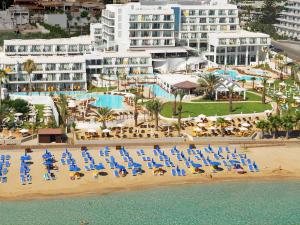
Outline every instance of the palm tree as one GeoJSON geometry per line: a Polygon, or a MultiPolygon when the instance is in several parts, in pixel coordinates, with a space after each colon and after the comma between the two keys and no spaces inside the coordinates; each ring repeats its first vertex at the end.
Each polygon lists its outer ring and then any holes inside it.
{"type": "Polygon", "coordinates": [[[251,76],[252,86],[253,91],[254,89],[255,83],[256,79],[257,78],[253,76],[252,78],[251,76]]]}
{"type": "Polygon", "coordinates": [[[181,128],[182,111],[183,110],[182,101],[185,94],[184,93],[181,89],[179,92],[178,90],[179,100],[179,104],[177,108],[178,114],[177,113],[178,117],[178,136],[181,136],[181,130],[182,126],[181,128]]]}
{"type": "Polygon", "coordinates": [[[36,66],[35,62],[33,60],[29,59],[27,60],[23,63],[24,69],[27,73],[29,76],[29,90],[31,95],[32,89],[32,81],[31,76],[33,71],[35,71],[37,67],[36,66]]]}
{"type": "Polygon", "coordinates": [[[269,123],[267,121],[263,120],[259,120],[256,125],[257,128],[261,129],[262,137],[262,139],[264,139],[264,135],[265,131],[269,128],[269,123]]]}
{"type": "Polygon", "coordinates": [[[262,80],[263,88],[262,99],[262,103],[265,104],[266,104],[266,90],[267,82],[268,78],[264,77],[262,80]]]}
{"type": "Polygon", "coordinates": [[[224,128],[227,124],[226,120],[222,117],[218,117],[216,122],[217,126],[220,126],[221,128],[221,133],[223,137],[224,135],[224,128]]]}
{"type": "Polygon", "coordinates": [[[228,86],[229,98],[229,112],[230,114],[233,110],[233,101],[232,100],[233,96],[234,86],[230,86],[229,88],[228,86]]]}
{"type": "Polygon", "coordinates": [[[135,95],[134,99],[133,97],[134,107],[134,117],[135,127],[137,127],[138,121],[138,114],[139,114],[138,110],[139,102],[138,102],[140,98],[138,95],[135,95]]]}
{"type": "Polygon", "coordinates": [[[155,130],[158,131],[158,126],[159,114],[161,111],[163,107],[163,105],[161,101],[157,99],[154,99],[148,102],[147,103],[148,107],[147,107],[150,112],[154,115],[155,119],[155,130]]]}
{"type": "Polygon", "coordinates": [[[286,139],[290,138],[289,137],[289,133],[291,129],[292,131],[293,127],[293,120],[292,116],[288,115],[283,116],[281,120],[283,121],[282,122],[281,124],[284,129],[286,133],[286,139]]]}
{"type": "Polygon", "coordinates": [[[120,75],[119,71],[116,72],[117,82],[117,89],[119,92],[119,85],[120,79],[120,75]]]}
{"type": "Polygon", "coordinates": [[[5,70],[0,70],[0,107],[1,109],[2,101],[2,83],[4,83],[6,78],[7,74],[5,70]]]}
{"type": "Polygon", "coordinates": [[[207,74],[203,77],[198,80],[199,85],[199,89],[200,89],[204,90],[206,94],[207,94],[209,98],[213,100],[214,94],[214,90],[215,86],[219,84],[221,79],[222,78],[218,76],[210,73],[208,74],[207,74]]]}
{"type": "Polygon", "coordinates": [[[59,97],[58,103],[59,109],[61,120],[61,124],[63,128],[66,128],[68,121],[68,116],[67,105],[68,107],[67,97],[63,94],[62,93],[59,97]]]}
{"type": "Polygon", "coordinates": [[[111,109],[107,107],[103,107],[99,108],[96,112],[96,113],[99,117],[99,122],[100,120],[103,124],[104,129],[105,128],[107,127],[106,125],[106,121],[111,117],[113,113],[112,109],[111,109]]]}
{"type": "Polygon", "coordinates": [[[176,110],[177,112],[176,102],[178,94],[178,91],[176,90],[174,90],[173,95],[174,95],[173,110],[173,115],[176,115],[177,114],[176,110]]]}
{"type": "Polygon", "coordinates": [[[300,111],[296,111],[294,115],[294,119],[295,127],[300,127],[300,111]]]}
{"type": "Polygon", "coordinates": [[[276,115],[277,116],[270,116],[268,119],[269,125],[271,130],[273,134],[273,138],[276,138],[278,133],[278,129],[280,128],[282,120],[281,122],[281,120],[280,116],[276,115]]]}
{"type": "Polygon", "coordinates": [[[276,96],[275,94],[274,99],[276,103],[276,115],[280,115],[280,106],[279,108],[280,104],[280,100],[281,100],[279,96],[277,94],[276,96]]]}

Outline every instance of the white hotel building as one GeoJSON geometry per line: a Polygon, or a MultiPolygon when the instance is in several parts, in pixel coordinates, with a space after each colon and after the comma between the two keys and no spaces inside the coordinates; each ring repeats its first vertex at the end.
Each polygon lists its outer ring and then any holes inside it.
{"type": "Polygon", "coordinates": [[[276,28],[279,34],[289,36],[287,37],[294,38],[300,40],[300,0],[288,0],[284,10],[281,14],[281,18],[278,19],[279,23],[279,24],[276,25],[276,28]]]}
{"type": "Polygon", "coordinates": [[[34,91],[87,90],[87,80],[94,79],[99,79],[100,74],[108,75],[113,77],[117,74],[153,74],[154,71],[164,73],[185,70],[188,66],[195,71],[208,62],[214,65],[222,65],[226,64],[237,65],[248,65],[257,63],[261,51],[271,43],[268,35],[248,32],[240,30],[237,9],[235,5],[227,4],[225,0],[212,0],[194,4],[183,3],[169,4],[161,3],[153,5],[137,3],[131,3],[120,5],[116,4],[108,5],[102,14],[102,22],[97,24],[91,24],[91,35],[64,39],[38,40],[6,40],[3,45],[4,50],[0,55],[0,69],[10,68],[8,85],[9,91],[27,91],[31,81],[34,91]],[[29,76],[22,67],[24,62],[29,58],[34,60],[38,69],[29,76]]]}

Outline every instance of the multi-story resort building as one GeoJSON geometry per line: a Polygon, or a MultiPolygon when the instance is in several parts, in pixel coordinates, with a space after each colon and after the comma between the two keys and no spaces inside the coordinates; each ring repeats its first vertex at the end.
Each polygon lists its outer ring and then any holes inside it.
{"type": "Polygon", "coordinates": [[[138,76],[142,74],[153,75],[154,72],[165,73],[180,71],[186,71],[188,66],[190,70],[196,70],[208,64],[213,65],[250,65],[256,63],[264,58],[263,50],[270,44],[270,37],[264,34],[247,32],[240,29],[237,9],[235,5],[227,4],[225,0],[212,0],[195,4],[177,2],[172,4],[150,2],[143,4],[139,3],[117,4],[108,5],[102,14],[102,23],[91,24],[90,36],[83,36],[64,39],[38,40],[8,40],[4,41],[3,51],[0,56],[0,68],[8,70],[8,91],[27,91],[30,84],[35,91],[86,90],[88,80],[100,80],[100,73],[110,78],[123,74],[138,76]],[[23,70],[23,63],[28,59],[33,59],[38,68],[30,76],[23,70]]]}
{"type": "Polygon", "coordinates": [[[288,0],[284,10],[281,14],[281,18],[277,19],[279,20],[279,24],[276,25],[276,28],[279,34],[287,36],[291,38],[300,39],[300,1],[298,0],[288,0]]]}

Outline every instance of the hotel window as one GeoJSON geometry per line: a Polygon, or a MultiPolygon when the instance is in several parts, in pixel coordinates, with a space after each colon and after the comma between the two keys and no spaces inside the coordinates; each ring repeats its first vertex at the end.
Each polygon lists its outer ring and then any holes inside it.
{"type": "Polygon", "coordinates": [[[150,40],[142,40],[142,45],[147,46],[151,45],[150,44],[150,40]]]}
{"type": "Polygon", "coordinates": [[[201,38],[202,38],[206,39],[207,37],[207,33],[201,33],[201,38]]]}
{"type": "Polygon", "coordinates": [[[33,45],[31,48],[31,52],[41,52],[41,46],[39,45],[33,45]]]}
{"type": "Polygon", "coordinates": [[[140,58],[140,63],[138,64],[147,64],[147,58],[140,58]]]}
{"type": "Polygon", "coordinates": [[[215,15],[215,10],[209,10],[209,16],[211,16],[215,15]]]}
{"type": "Polygon", "coordinates": [[[130,23],[130,25],[129,29],[138,29],[138,23],[130,23]]]}
{"type": "Polygon", "coordinates": [[[229,23],[235,23],[235,18],[229,18],[229,23]]]}
{"type": "Polygon", "coordinates": [[[164,15],[164,21],[168,21],[172,20],[172,16],[170,15],[164,15]]]}
{"type": "Polygon", "coordinates": [[[189,15],[192,16],[196,15],[196,11],[194,10],[189,10],[189,15]]]}
{"type": "Polygon", "coordinates": [[[247,39],[245,38],[241,38],[240,40],[240,44],[247,44],[247,39]]]}
{"type": "Polygon", "coordinates": [[[68,51],[71,52],[77,52],[78,50],[78,46],[76,45],[69,45],[68,47],[68,51]]]}
{"type": "Polygon", "coordinates": [[[130,42],[130,46],[138,46],[138,41],[136,40],[131,40],[130,42]]]}
{"type": "Polygon", "coordinates": [[[74,73],[73,78],[73,80],[83,80],[83,74],[81,73],[74,73]]]}
{"type": "Polygon", "coordinates": [[[188,21],[186,17],[182,17],[181,19],[181,23],[187,23],[188,21]]]}
{"type": "Polygon", "coordinates": [[[172,24],[170,23],[164,23],[163,25],[163,29],[171,29],[172,28],[172,24]]]}
{"type": "Polygon", "coordinates": [[[237,43],[237,39],[229,39],[229,45],[235,45],[237,43]]]}
{"type": "Polygon", "coordinates": [[[112,59],[110,58],[104,58],[103,63],[105,65],[112,65],[112,59]]]}
{"type": "Polygon", "coordinates": [[[236,51],[236,47],[227,47],[227,52],[230,52],[231,53],[236,51]]]}
{"type": "Polygon", "coordinates": [[[144,21],[151,21],[151,19],[149,15],[142,15],[141,20],[144,21]]]}
{"type": "Polygon", "coordinates": [[[69,70],[70,69],[70,65],[67,63],[62,63],[60,64],[59,65],[59,70],[69,70]]]}
{"type": "Polygon", "coordinates": [[[219,23],[226,23],[226,18],[219,18],[219,23]]]}
{"type": "Polygon", "coordinates": [[[160,37],[160,32],[158,31],[152,31],[152,37],[160,37]]]}
{"type": "Polygon", "coordinates": [[[164,37],[172,37],[172,32],[170,31],[164,31],[163,34],[164,37]]]}
{"type": "Polygon", "coordinates": [[[250,38],[249,40],[249,44],[256,44],[256,38],[250,38]]]}
{"type": "Polygon", "coordinates": [[[152,17],[152,21],[160,21],[160,15],[153,15],[152,17]]]}
{"type": "Polygon", "coordinates": [[[82,68],[82,64],[80,63],[74,63],[72,66],[72,70],[81,70],[82,68]]]}
{"type": "Polygon", "coordinates": [[[28,48],[26,45],[22,45],[18,47],[18,52],[27,52],[28,48]]]}
{"type": "Polygon", "coordinates": [[[43,69],[43,68],[42,64],[36,64],[36,70],[34,71],[42,71],[43,69]]]}
{"type": "Polygon", "coordinates": [[[56,70],[56,64],[50,63],[52,64],[46,64],[45,70],[48,71],[52,71],[56,70]]]}
{"type": "Polygon", "coordinates": [[[218,13],[218,15],[222,16],[225,15],[226,15],[226,14],[225,10],[219,10],[218,13]]]}
{"type": "Polygon", "coordinates": [[[215,23],[216,22],[216,18],[209,18],[209,23],[215,23]]]}
{"type": "Polygon", "coordinates": [[[129,33],[130,37],[138,37],[138,32],[136,31],[130,31],[130,35],[129,33]]]}
{"type": "Polygon", "coordinates": [[[226,39],[224,38],[220,39],[219,40],[219,45],[226,45],[226,39]]]}
{"type": "Polygon", "coordinates": [[[200,18],[199,21],[199,23],[206,23],[206,18],[200,18]]]}
{"type": "Polygon", "coordinates": [[[189,26],[185,25],[181,27],[183,28],[180,30],[184,31],[188,31],[188,27],[189,26]]]}
{"type": "Polygon", "coordinates": [[[199,15],[201,16],[202,15],[206,15],[206,11],[204,10],[199,10],[199,15]]]}
{"type": "Polygon", "coordinates": [[[57,45],[56,47],[56,51],[59,52],[65,52],[66,50],[66,49],[65,45],[57,45]]]}
{"type": "Polygon", "coordinates": [[[160,40],[153,40],[153,45],[157,45],[156,46],[160,45],[160,40]]]}
{"type": "Polygon", "coordinates": [[[171,45],[172,44],[171,40],[164,40],[164,45],[171,45]]]}
{"type": "Polygon", "coordinates": [[[141,29],[150,29],[150,24],[148,23],[142,23],[141,25],[141,29]]]}
{"type": "Polygon", "coordinates": [[[60,79],[61,80],[70,80],[70,74],[68,73],[63,73],[65,74],[61,74],[60,79]]]}
{"type": "Polygon", "coordinates": [[[194,34],[191,34],[191,39],[196,39],[197,38],[197,34],[196,33],[192,33],[194,34]]]}
{"type": "Polygon", "coordinates": [[[228,15],[236,15],[236,10],[229,10],[228,13],[228,15]]]}
{"type": "Polygon", "coordinates": [[[117,65],[124,64],[124,58],[116,58],[115,64],[117,65]]]}
{"type": "Polygon", "coordinates": [[[148,31],[142,31],[141,33],[141,37],[150,37],[150,32],[148,31]]]}
{"type": "Polygon", "coordinates": [[[217,53],[225,53],[225,47],[217,47],[217,53]]]}
{"type": "Polygon", "coordinates": [[[261,38],[260,43],[263,44],[267,44],[267,38],[261,38]]]}
{"type": "Polygon", "coordinates": [[[190,27],[190,31],[197,31],[197,26],[195,25],[191,26],[190,27]]]}
{"type": "Polygon", "coordinates": [[[230,25],[230,29],[231,31],[236,30],[237,30],[237,26],[235,25],[230,25]]]}
{"type": "Polygon", "coordinates": [[[45,45],[43,51],[46,52],[52,52],[52,46],[50,45],[45,45]]]}
{"type": "Polygon", "coordinates": [[[190,18],[189,21],[191,23],[196,23],[196,21],[197,23],[196,18],[190,18]]]}
{"type": "Polygon", "coordinates": [[[136,15],[130,15],[130,19],[128,20],[133,21],[137,21],[138,20],[138,16],[136,15]]]}
{"type": "Polygon", "coordinates": [[[228,30],[227,25],[222,25],[221,27],[220,25],[220,30],[223,31],[227,31],[228,30]]]}
{"type": "Polygon", "coordinates": [[[153,23],[152,25],[152,29],[160,29],[160,23],[153,23]]]}

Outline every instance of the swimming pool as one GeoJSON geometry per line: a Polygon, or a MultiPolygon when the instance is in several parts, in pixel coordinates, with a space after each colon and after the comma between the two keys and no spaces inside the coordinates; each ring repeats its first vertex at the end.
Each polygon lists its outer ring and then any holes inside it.
{"type": "Polygon", "coordinates": [[[213,73],[216,75],[229,75],[233,80],[237,80],[237,81],[241,80],[245,79],[243,80],[249,81],[254,77],[257,79],[255,80],[262,80],[262,78],[253,76],[247,75],[242,75],[237,72],[239,71],[233,70],[217,70],[213,73]]]}
{"type": "Polygon", "coordinates": [[[124,102],[124,97],[119,95],[110,95],[95,93],[87,93],[82,95],[76,96],[76,99],[81,100],[92,98],[95,98],[96,100],[95,102],[91,103],[92,106],[99,107],[107,107],[111,109],[122,109],[126,108],[124,106],[123,100],[124,102]]]}
{"type": "Polygon", "coordinates": [[[41,96],[58,95],[62,94],[67,95],[75,95],[87,93],[84,91],[57,91],[55,92],[31,92],[30,94],[27,92],[16,92],[12,93],[13,95],[28,96],[26,95],[37,96],[41,96]]]}
{"type": "Polygon", "coordinates": [[[257,75],[261,75],[261,76],[266,74],[266,72],[264,70],[251,68],[250,70],[251,72],[256,74],[257,75]]]}
{"type": "Polygon", "coordinates": [[[174,95],[168,92],[159,86],[160,85],[154,84],[143,84],[144,87],[149,87],[151,90],[151,92],[154,96],[168,99],[174,99],[174,95]]]}

